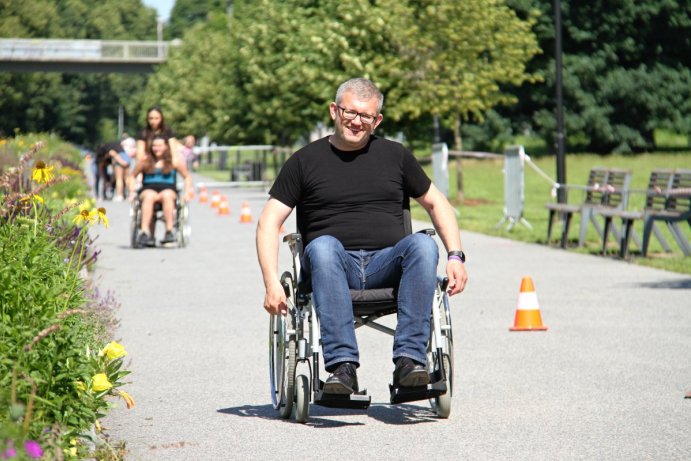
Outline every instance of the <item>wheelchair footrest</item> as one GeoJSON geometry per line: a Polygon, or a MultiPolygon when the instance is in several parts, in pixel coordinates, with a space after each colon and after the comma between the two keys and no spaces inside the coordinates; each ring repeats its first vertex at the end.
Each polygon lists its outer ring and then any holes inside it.
{"type": "Polygon", "coordinates": [[[429,384],[425,386],[392,388],[394,387],[389,384],[390,392],[390,404],[397,404],[414,401],[431,399],[447,393],[447,388],[444,381],[437,381],[439,382],[429,384]]]}
{"type": "Polygon", "coordinates": [[[347,395],[331,394],[327,394],[320,390],[316,395],[313,403],[321,406],[335,408],[359,409],[366,410],[369,406],[371,402],[371,396],[367,395],[366,390],[361,391],[358,393],[347,395]]]}

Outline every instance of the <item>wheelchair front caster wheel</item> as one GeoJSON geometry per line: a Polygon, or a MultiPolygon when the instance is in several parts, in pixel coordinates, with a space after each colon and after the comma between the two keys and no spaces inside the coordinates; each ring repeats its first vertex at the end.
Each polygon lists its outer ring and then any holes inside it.
{"type": "Polygon", "coordinates": [[[295,418],[298,423],[306,423],[309,417],[310,386],[308,377],[302,374],[297,376],[296,381],[296,395],[295,418]]]}

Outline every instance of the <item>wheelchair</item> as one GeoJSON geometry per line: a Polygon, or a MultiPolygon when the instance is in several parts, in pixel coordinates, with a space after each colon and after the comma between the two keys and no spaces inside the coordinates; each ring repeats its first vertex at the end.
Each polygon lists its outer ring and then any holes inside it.
{"type": "MultiPolygon", "coordinates": [[[[177,190],[177,196],[175,205],[174,222],[174,226],[178,247],[183,248],[190,243],[191,231],[189,212],[189,205],[180,190],[177,190]]],[[[131,239],[130,243],[132,248],[137,248],[137,238],[141,228],[142,220],[141,203],[138,192],[134,199],[131,203],[130,210],[131,225],[130,230],[131,239]]],[[[154,210],[152,227],[153,235],[155,235],[156,222],[164,222],[163,208],[161,203],[154,204],[154,210]]]]}
{"type": "MultiPolygon", "coordinates": [[[[317,314],[308,289],[298,280],[303,243],[300,233],[284,235],[283,242],[288,242],[293,258],[292,270],[285,271],[281,276],[281,283],[286,293],[288,310],[287,315],[270,315],[269,369],[272,404],[281,418],[288,419],[294,414],[295,420],[304,424],[309,419],[309,402],[326,407],[360,409],[366,410],[372,401],[366,390],[349,395],[324,394],[323,390],[324,382],[319,378],[320,348],[320,338],[317,314]]],[[[396,388],[389,384],[391,404],[422,400],[429,400],[433,412],[440,418],[448,418],[451,412],[451,401],[453,390],[453,345],[451,315],[447,293],[448,279],[438,277],[432,308],[430,327],[431,333],[427,348],[427,366],[431,379],[429,385],[416,387],[396,388]]],[[[397,312],[396,292],[392,287],[379,289],[351,290],[355,323],[355,328],[366,326],[394,336],[395,330],[374,321],[380,318],[397,312]]],[[[411,233],[410,214],[405,209],[406,233],[411,233]]],[[[423,232],[432,237],[436,231],[428,229],[423,232]]]]}

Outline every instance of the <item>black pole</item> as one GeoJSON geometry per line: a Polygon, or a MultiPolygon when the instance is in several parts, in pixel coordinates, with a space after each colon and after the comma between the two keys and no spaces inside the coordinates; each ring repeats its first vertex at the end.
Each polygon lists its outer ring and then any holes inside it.
{"type": "MultiPolygon", "coordinates": [[[[566,184],[565,145],[562,85],[563,87],[562,68],[562,36],[561,13],[561,4],[560,0],[554,0],[555,30],[555,48],[556,70],[556,109],[557,127],[556,140],[557,154],[556,158],[557,182],[561,185],[566,184]]],[[[567,203],[567,192],[565,188],[559,188],[557,191],[557,202],[562,203],[567,203]]]]}

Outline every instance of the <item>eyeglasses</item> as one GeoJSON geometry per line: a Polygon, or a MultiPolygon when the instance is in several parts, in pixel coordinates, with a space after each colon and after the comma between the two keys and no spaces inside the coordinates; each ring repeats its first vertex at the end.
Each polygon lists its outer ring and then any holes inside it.
{"type": "Polygon", "coordinates": [[[377,116],[364,113],[360,113],[351,109],[347,109],[343,107],[336,105],[340,109],[343,117],[348,120],[353,120],[359,116],[362,123],[367,124],[371,124],[376,120],[377,116]]]}

